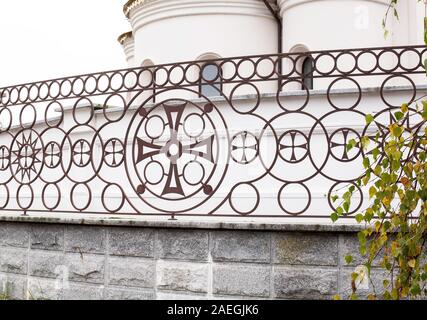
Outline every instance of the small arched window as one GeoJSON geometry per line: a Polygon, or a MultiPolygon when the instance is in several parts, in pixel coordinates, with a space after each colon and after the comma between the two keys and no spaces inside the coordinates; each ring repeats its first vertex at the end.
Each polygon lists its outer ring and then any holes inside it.
{"type": "Polygon", "coordinates": [[[147,59],[142,62],[141,66],[142,66],[143,70],[139,76],[139,83],[144,87],[146,94],[151,96],[152,94],[152,98],[151,102],[154,103],[156,102],[156,74],[153,61],[149,59],[147,59]]]}
{"type": "Polygon", "coordinates": [[[302,64],[302,73],[301,71],[302,77],[302,82],[303,84],[302,89],[305,90],[305,89],[312,90],[314,86],[313,84],[314,64],[313,58],[310,56],[305,58],[302,64]]]}
{"type": "Polygon", "coordinates": [[[207,62],[202,65],[201,70],[200,79],[199,94],[208,97],[219,96],[221,95],[222,87],[222,76],[221,69],[216,63],[212,62],[207,62]]]}

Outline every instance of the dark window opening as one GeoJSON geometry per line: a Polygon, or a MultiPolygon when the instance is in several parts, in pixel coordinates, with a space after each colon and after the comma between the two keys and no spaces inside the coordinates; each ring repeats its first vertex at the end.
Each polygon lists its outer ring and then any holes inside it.
{"type": "Polygon", "coordinates": [[[202,66],[201,70],[200,83],[199,91],[201,95],[208,97],[219,96],[221,95],[222,87],[222,80],[220,67],[214,63],[207,63],[202,66]]]}
{"type": "Polygon", "coordinates": [[[302,80],[303,84],[302,88],[303,90],[307,89],[309,90],[313,90],[314,85],[313,81],[314,67],[314,62],[312,57],[308,57],[304,59],[302,66],[302,80]]]}

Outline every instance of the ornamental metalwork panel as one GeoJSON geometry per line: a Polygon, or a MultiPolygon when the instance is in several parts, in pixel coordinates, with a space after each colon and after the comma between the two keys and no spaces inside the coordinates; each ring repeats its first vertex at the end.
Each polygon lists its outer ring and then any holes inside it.
{"type": "Polygon", "coordinates": [[[367,204],[366,191],[354,183],[363,172],[362,157],[368,150],[363,150],[359,142],[362,136],[370,137],[372,147],[382,147],[389,134],[389,124],[394,121],[394,113],[404,102],[409,105],[411,116],[405,123],[408,132],[422,133],[425,123],[416,105],[427,93],[425,70],[426,46],[371,48],[239,57],[200,61],[192,61],[82,75],[0,88],[0,209],[4,212],[48,212],[129,215],[144,215],[279,218],[326,218],[334,208],[330,195],[339,194],[347,185],[354,185],[357,191],[348,216],[352,216],[367,204]],[[207,79],[203,78],[203,67],[217,65],[217,76],[207,79]],[[302,67],[307,58],[313,63],[308,74],[303,74],[302,67]],[[375,120],[366,126],[365,116],[372,113],[375,120]],[[348,149],[347,145],[352,140],[357,141],[355,148],[348,149]]]}

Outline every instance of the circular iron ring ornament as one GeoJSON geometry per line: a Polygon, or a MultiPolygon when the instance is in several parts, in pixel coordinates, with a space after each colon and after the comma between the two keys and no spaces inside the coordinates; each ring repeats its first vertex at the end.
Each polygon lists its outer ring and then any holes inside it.
{"type": "MultiPolygon", "coordinates": [[[[277,200],[280,207],[287,215],[294,216],[298,216],[303,214],[310,208],[312,200],[312,196],[310,191],[308,187],[303,183],[287,183],[289,184],[284,184],[279,191],[277,196],[277,200]],[[300,196],[300,198],[305,200],[306,202],[305,207],[304,205],[302,209],[295,211],[293,211],[286,207],[286,203],[284,204],[282,200],[285,199],[285,200],[291,198],[283,195],[286,194],[286,189],[293,186],[296,186],[301,188],[306,192],[305,196],[300,196]]],[[[299,195],[295,194],[294,196],[295,198],[299,195]]]]}
{"type": "Polygon", "coordinates": [[[155,105],[149,112],[143,104],[135,113],[128,128],[125,141],[125,161],[127,174],[133,188],[140,199],[150,207],[163,212],[170,212],[172,207],[177,214],[187,212],[206,204],[222,183],[228,168],[228,160],[230,156],[228,131],[223,117],[216,107],[206,97],[202,103],[195,103],[182,99],[167,99],[155,105]],[[160,137],[153,139],[147,135],[147,121],[160,116],[166,126],[160,137]],[[201,134],[193,135],[188,133],[186,121],[196,114],[203,118],[201,134]],[[218,131],[226,133],[226,139],[220,139],[218,131]],[[194,177],[195,173],[191,168],[195,168],[200,173],[199,178],[194,177]],[[160,170],[154,174],[149,172],[156,167],[160,170]]]}
{"type": "Polygon", "coordinates": [[[364,197],[361,189],[356,183],[336,182],[330,189],[328,193],[328,203],[331,209],[335,211],[337,210],[337,206],[333,203],[332,198],[335,195],[337,195],[337,190],[344,190],[344,192],[348,190],[349,186],[352,185],[355,189],[354,194],[358,194],[358,197],[353,196],[352,201],[352,205],[350,208],[349,212],[344,214],[345,216],[349,216],[353,215],[359,211],[363,204],[364,197]],[[355,203],[355,199],[359,199],[359,201],[355,203]]]}
{"type": "Polygon", "coordinates": [[[23,185],[32,183],[38,178],[42,170],[44,162],[43,155],[44,145],[38,133],[31,129],[24,129],[16,135],[12,143],[10,159],[10,169],[13,176],[17,182],[23,185]]]}
{"type": "Polygon", "coordinates": [[[329,138],[327,132],[326,126],[314,116],[308,113],[301,111],[296,112],[288,112],[282,113],[274,117],[264,126],[260,135],[260,157],[261,163],[265,171],[265,175],[269,175],[275,179],[286,184],[293,183],[303,183],[312,179],[317,175],[321,174],[330,157],[329,152],[326,152],[317,163],[313,158],[312,147],[316,128],[322,132],[324,138],[322,143],[329,145],[329,138]],[[303,117],[312,122],[310,131],[307,135],[298,130],[291,130],[279,136],[279,134],[275,128],[279,127],[279,123],[286,123],[286,118],[295,116],[303,117]],[[291,179],[284,174],[284,170],[293,170],[297,165],[302,166],[307,164],[304,176],[296,177],[291,179]],[[295,139],[299,134],[305,140],[306,138],[307,144],[294,142],[294,144],[283,141],[283,138],[288,136],[290,141],[295,133],[295,139]],[[287,149],[291,150],[290,155],[283,152],[287,149]],[[287,165],[287,168],[279,170],[283,165],[287,165]],[[274,153],[270,150],[274,144],[274,153]],[[269,135],[271,138],[274,141],[269,141],[269,135]],[[292,155],[294,151],[294,159],[292,155]],[[306,154],[304,150],[307,150],[306,154]]]}

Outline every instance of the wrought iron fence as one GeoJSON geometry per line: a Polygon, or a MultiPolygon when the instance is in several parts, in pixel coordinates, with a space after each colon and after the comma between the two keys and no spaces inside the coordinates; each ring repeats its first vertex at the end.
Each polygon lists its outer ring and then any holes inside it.
{"type": "MultiPolygon", "coordinates": [[[[338,50],[272,55],[261,55],[167,64],[76,76],[0,88],[0,209],[5,212],[47,212],[134,215],[262,217],[327,217],[334,208],[329,195],[356,180],[362,172],[361,159],[364,151],[358,146],[350,151],[345,148],[348,141],[379,131],[385,139],[395,109],[405,102],[417,113],[414,105],[418,98],[427,93],[424,64],[427,48],[423,46],[338,50]],[[375,122],[365,125],[366,113],[375,113],[375,122]]],[[[352,214],[361,209],[366,202],[365,191],[358,188],[358,196],[351,209],[352,214]]],[[[407,121],[408,130],[414,131],[424,126],[422,116],[407,121]]]]}

